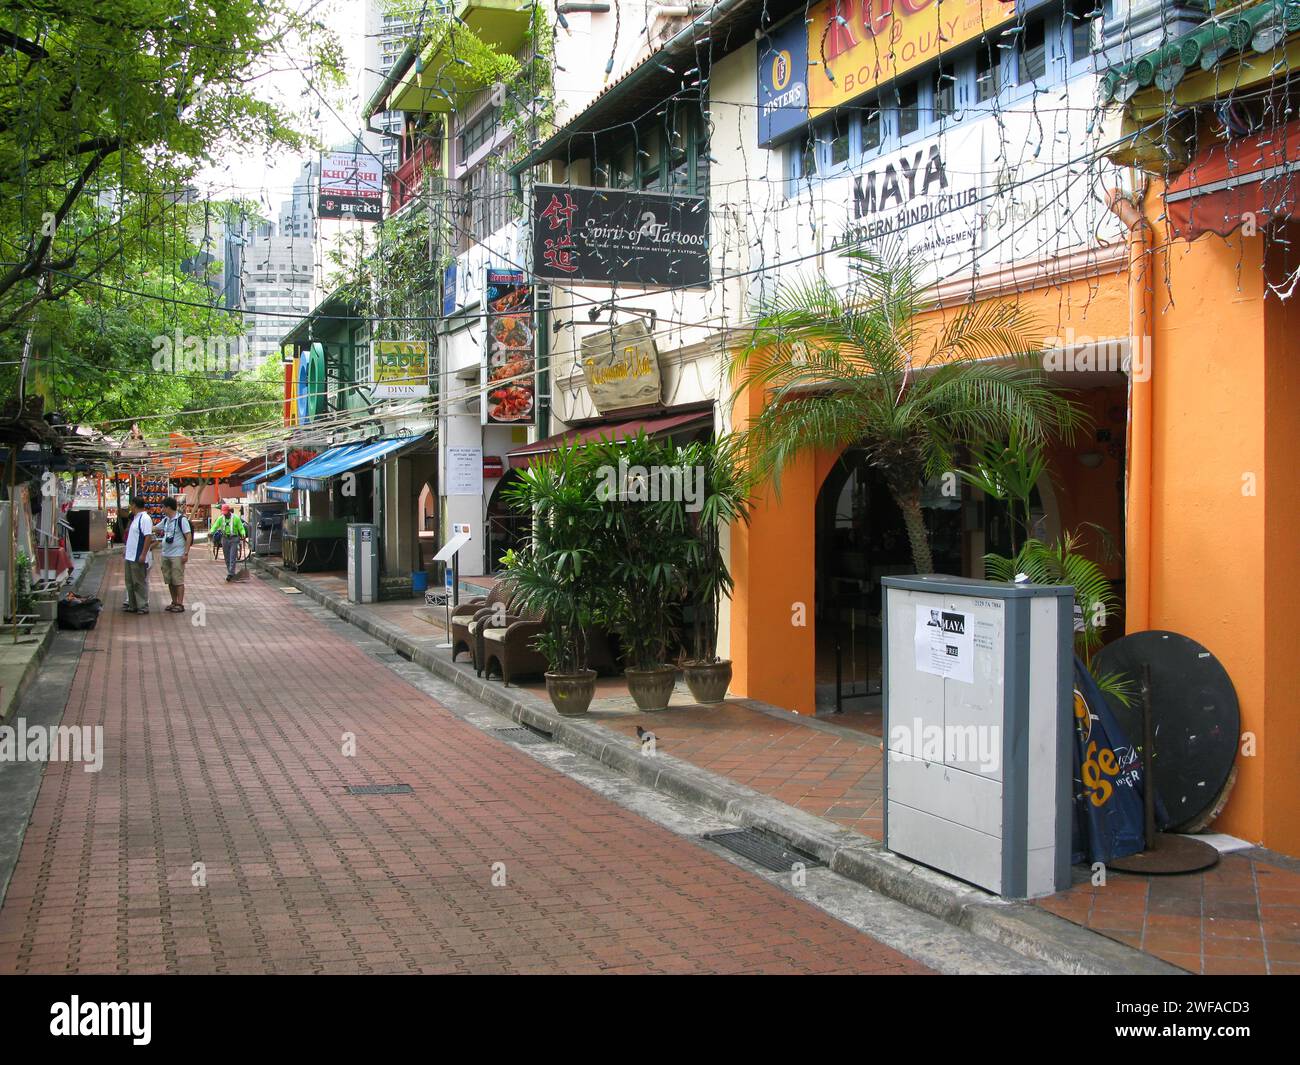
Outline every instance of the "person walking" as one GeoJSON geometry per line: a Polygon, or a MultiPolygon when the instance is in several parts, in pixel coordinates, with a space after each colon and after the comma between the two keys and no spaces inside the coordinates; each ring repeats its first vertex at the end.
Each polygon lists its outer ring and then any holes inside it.
{"type": "Polygon", "coordinates": [[[213,528],[221,533],[221,544],[227,567],[227,582],[234,581],[239,554],[239,546],[241,539],[247,536],[247,529],[240,515],[228,504],[221,504],[221,517],[214,523],[213,528]]]}
{"type": "Polygon", "coordinates": [[[168,587],[172,601],[164,610],[174,613],[184,613],[184,573],[193,541],[193,529],[189,519],[180,514],[177,499],[168,496],[163,502],[161,568],[163,580],[168,587]]]}
{"type": "Polygon", "coordinates": [[[125,574],[127,599],[124,612],[144,614],[149,613],[147,580],[149,555],[154,541],[152,520],[146,509],[145,499],[137,495],[131,497],[130,504],[132,513],[125,538],[125,574]]]}

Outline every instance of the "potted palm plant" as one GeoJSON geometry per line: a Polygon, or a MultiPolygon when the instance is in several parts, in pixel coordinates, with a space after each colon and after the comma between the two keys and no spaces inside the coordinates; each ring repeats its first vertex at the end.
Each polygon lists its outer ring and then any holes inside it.
{"type": "Polygon", "coordinates": [[[505,490],[511,506],[532,516],[533,535],[503,558],[507,576],[516,586],[515,608],[541,614],[545,627],[533,642],[550,667],[545,676],[548,695],[557,712],[568,717],[586,714],[595,692],[596,671],[588,667],[588,634],[601,619],[610,584],[607,572],[608,549],[600,542],[599,504],[595,500],[593,484],[585,474],[579,452],[564,447],[524,470],[516,483],[505,490]]]}
{"type": "Polygon", "coordinates": [[[730,596],[734,583],[721,548],[722,527],[749,520],[750,504],[747,480],[742,469],[743,438],[733,434],[714,441],[693,443],[678,449],[677,461],[683,468],[700,471],[696,481],[700,496],[685,508],[689,536],[686,554],[686,580],[692,612],[691,657],[682,663],[685,679],[694,699],[701,704],[719,703],[725,698],[732,676],[732,661],[719,658],[717,652],[719,616],[722,600],[730,596]]]}
{"type": "Polygon", "coordinates": [[[915,568],[920,573],[933,573],[932,555],[922,507],[922,489],[927,478],[956,470],[960,447],[1010,436],[1034,444],[1058,433],[1067,440],[1081,417],[1076,406],[1049,385],[1033,340],[1038,328],[1017,304],[986,301],[956,310],[937,331],[922,326],[926,297],[912,260],[890,261],[868,252],[853,250],[842,253],[851,263],[853,282],[843,291],[823,277],[784,283],[758,309],[751,339],[732,364],[741,389],[763,389],[769,400],[747,430],[753,472],[758,482],[770,480],[779,494],[781,469],[801,454],[858,445],[882,475],[903,517],[915,568]]]}
{"type": "Polygon", "coordinates": [[[681,499],[663,491],[663,473],[673,467],[676,451],[641,434],[621,441],[600,441],[586,445],[586,460],[603,506],[601,528],[610,552],[610,580],[614,594],[610,602],[610,625],[620,639],[625,657],[625,675],[632,698],[643,712],[667,708],[676,678],[676,668],[666,663],[668,650],[675,634],[674,619],[686,594],[686,554],[690,536],[681,499]]]}

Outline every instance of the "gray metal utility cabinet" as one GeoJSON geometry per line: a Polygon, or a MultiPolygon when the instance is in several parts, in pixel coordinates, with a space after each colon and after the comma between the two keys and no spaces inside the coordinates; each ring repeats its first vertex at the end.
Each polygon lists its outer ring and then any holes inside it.
{"type": "Polygon", "coordinates": [[[349,601],[355,603],[368,603],[376,600],[379,582],[378,539],[378,526],[370,523],[348,523],[347,528],[347,592],[349,601]]]}
{"type": "Polygon", "coordinates": [[[1006,897],[1025,898],[1051,894],[1070,885],[1073,589],[1069,587],[1017,585],[935,575],[885,577],[884,623],[885,846],[892,851],[1006,897]]]}

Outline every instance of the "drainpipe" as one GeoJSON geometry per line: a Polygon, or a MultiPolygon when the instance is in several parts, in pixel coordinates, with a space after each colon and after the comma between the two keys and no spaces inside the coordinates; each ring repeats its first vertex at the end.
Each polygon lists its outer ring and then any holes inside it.
{"type": "Polygon", "coordinates": [[[1108,196],[1108,207],[1128,227],[1130,367],[1126,485],[1125,546],[1126,591],[1125,618],[1126,633],[1148,630],[1151,623],[1152,500],[1153,454],[1154,288],[1152,278],[1154,234],[1142,208],[1148,189],[1147,177],[1134,171],[1133,193],[1129,196],[1114,188],[1108,196]]]}

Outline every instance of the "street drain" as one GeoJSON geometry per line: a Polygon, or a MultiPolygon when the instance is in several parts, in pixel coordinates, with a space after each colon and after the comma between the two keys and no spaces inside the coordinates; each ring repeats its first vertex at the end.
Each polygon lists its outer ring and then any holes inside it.
{"type": "Polygon", "coordinates": [[[407,784],[367,784],[347,786],[346,791],[352,795],[387,795],[412,793],[412,787],[407,784]]]}
{"type": "Polygon", "coordinates": [[[808,869],[824,864],[814,857],[786,847],[753,829],[722,831],[704,834],[702,838],[708,840],[745,857],[771,871],[782,873],[789,872],[797,863],[808,869]]]}
{"type": "Polygon", "coordinates": [[[550,738],[544,734],[524,726],[515,726],[493,729],[495,733],[502,738],[517,743],[535,743],[548,742],[550,738]]]}

